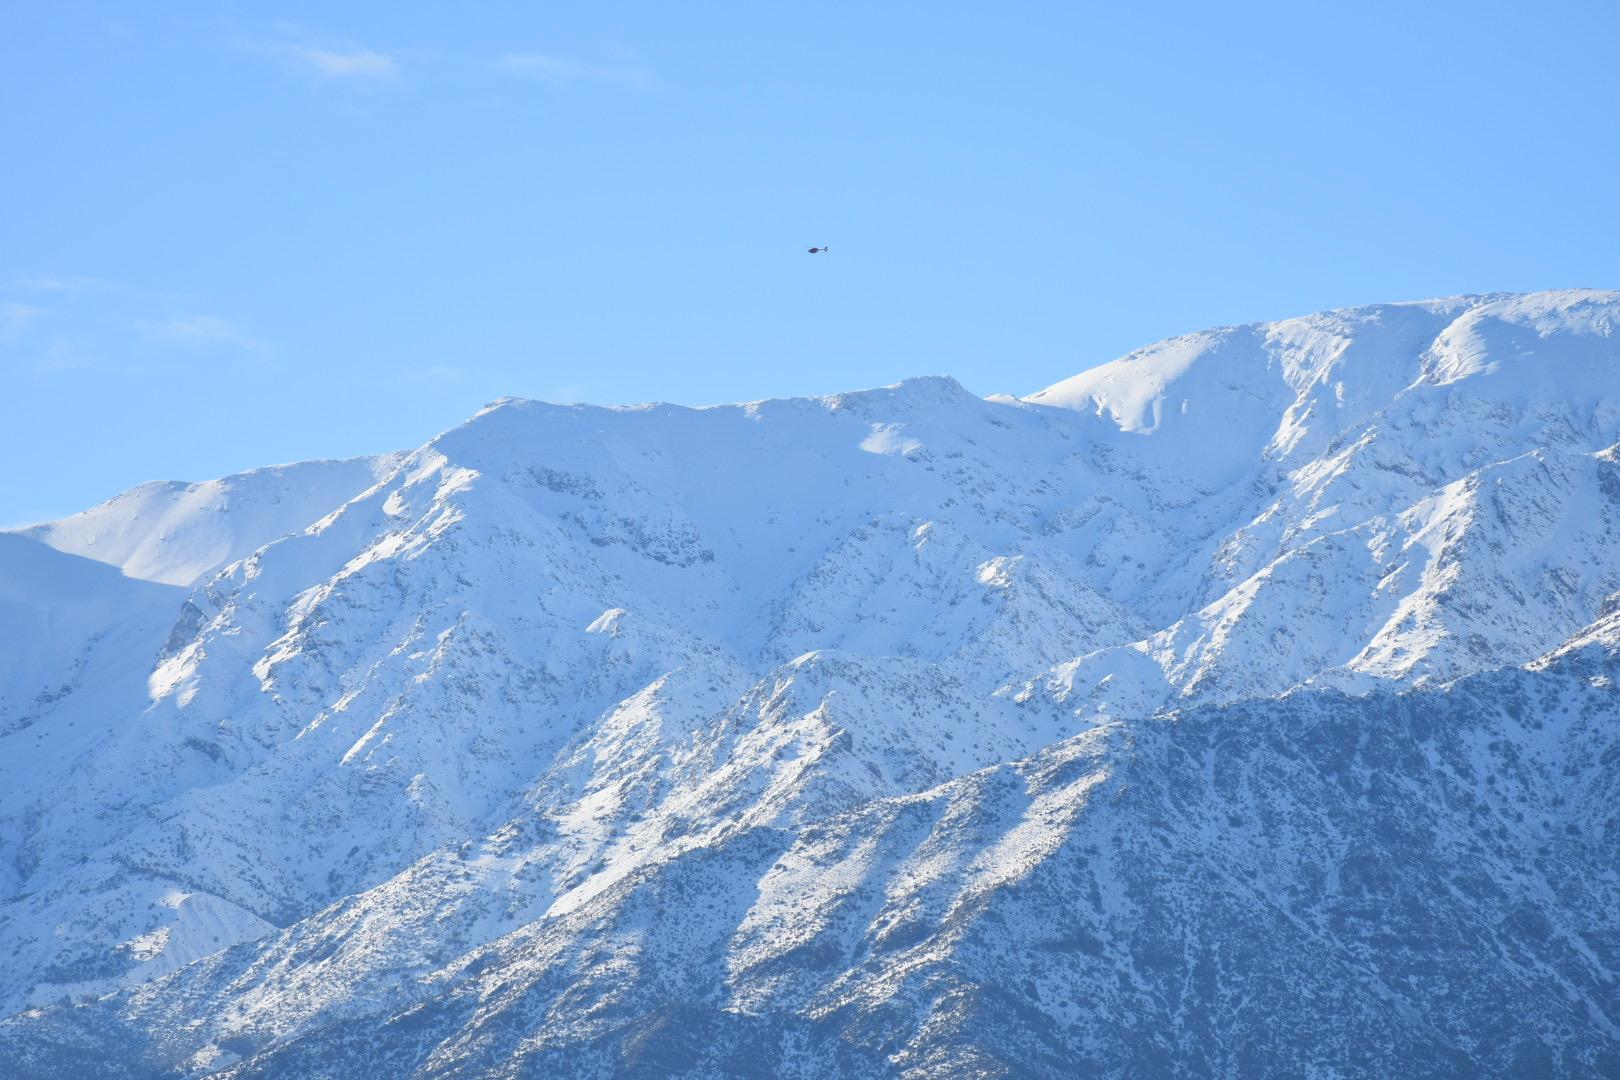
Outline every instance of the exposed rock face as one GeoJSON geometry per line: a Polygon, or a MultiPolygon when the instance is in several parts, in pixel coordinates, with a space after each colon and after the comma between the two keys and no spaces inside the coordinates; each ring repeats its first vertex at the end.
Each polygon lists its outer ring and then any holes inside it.
{"type": "Polygon", "coordinates": [[[85,514],[0,538],[0,1055],[20,1077],[770,1076],[1614,1076],[1620,1059],[1620,293],[1566,292],[1382,306],[1199,334],[1150,347],[1023,400],[980,399],[941,377],[829,398],[695,409],[566,407],[506,400],[412,453],[294,466],[198,485],[149,485],[85,514]]]}

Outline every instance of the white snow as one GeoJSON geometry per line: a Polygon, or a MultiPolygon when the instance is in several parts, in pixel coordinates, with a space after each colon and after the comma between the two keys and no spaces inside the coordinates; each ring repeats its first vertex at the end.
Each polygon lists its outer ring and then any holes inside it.
{"type": "MultiPolygon", "coordinates": [[[[69,996],[232,968],[228,1004],[183,1038],[195,1071],[229,1065],[240,1033],[308,1029],[454,981],[519,935],[598,918],[635,937],[611,963],[723,931],[733,1003],[873,1001],[955,947],[914,928],[954,920],[1054,860],[1111,775],[1113,746],[1161,708],[1277,699],[1302,686],[1415,688],[1615,647],[1620,573],[1620,294],[1574,291],[1383,305],[1187,335],[1093,368],[1025,399],[980,399],[944,377],[829,397],[703,408],[559,406],[508,398],[416,451],[382,458],[283,466],[201,484],[152,484],[62,521],[0,535],[0,956],[0,1014],[69,996]],[[682,927],[641,925],[637,891],[724,860],[759,835],[786,837],[782,856],[705,897],[682,927]],[[893,941],[893,966],[831,987],[773,970],[788,949],[893,941]],[[220,951],[249,942],[252,962],[220,951]]],[[[1100,861],[1099,905],[1123,912],[1131,902],[1100,861]]]]}

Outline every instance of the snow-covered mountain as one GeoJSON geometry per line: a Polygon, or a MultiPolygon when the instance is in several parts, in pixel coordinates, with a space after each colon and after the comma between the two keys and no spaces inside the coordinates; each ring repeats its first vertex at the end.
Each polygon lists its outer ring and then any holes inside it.
{"type": "Polygon", "coordinates": [[[1023,399],[976,397],[946,377],[829,397],[702,408],[561,406],[507,399],[413,452],[285,467],[198,485],[146,485],[84,514],[0,537],[0,1055],[20,1077],[1620,1075],[1620,294],[1570,290],[1351,309],[1163,341],[1023,399]]]}

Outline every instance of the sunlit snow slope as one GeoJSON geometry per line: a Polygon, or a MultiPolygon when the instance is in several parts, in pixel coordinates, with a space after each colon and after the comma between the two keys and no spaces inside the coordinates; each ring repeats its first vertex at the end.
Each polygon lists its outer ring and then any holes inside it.
{"type": "Polygon", "coordinates": [[[91,511],[0,540],[0,1055],[16,1075],[165,1077],[1617,1075],[1620,1064],[1620,294],[1570,290],[1351,309],[1163,341],[1021,400],[978,398],[947,377],[828,397],[690,409],[500,402],[418,450],[382,458],[286,466],[199,485],[146,485],[91,511]]]}

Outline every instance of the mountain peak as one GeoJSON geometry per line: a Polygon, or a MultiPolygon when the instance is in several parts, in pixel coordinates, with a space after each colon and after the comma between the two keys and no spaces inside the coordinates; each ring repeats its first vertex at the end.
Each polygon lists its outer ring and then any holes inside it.
{"type": "MultiPolygon", "coordinates": [[[[1538,336],[1554,333],[1610,337],[1620,316],[1620,292],[1576,289],[1517,294],[1497,293],[1338,309],[1291,319],[1206,330],[1161,341],[1078,374],[1026,397],[1025,401],[1106,416],[1122,432],[1153,435],[1173,415],[1236,393],[1256,397],[1269,409],[1280,394],[1298,395],[1312,383],[1344,377],[1400,388],[1422,377],[1427,354],[1492,322],[1538,336]],[[1372,362],[1387,369],[1383,372],[1366,372],[1372,362]]],[[[1464,367],[1451,375],[1474,371],[1464,367]]]]}

